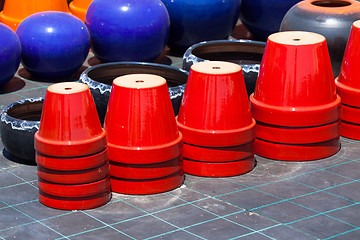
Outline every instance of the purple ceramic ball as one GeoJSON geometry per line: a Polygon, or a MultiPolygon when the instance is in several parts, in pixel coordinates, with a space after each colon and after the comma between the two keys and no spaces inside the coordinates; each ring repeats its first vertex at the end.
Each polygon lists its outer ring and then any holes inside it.
{"type": "Polygon", "coordinates": [[[16,32],[20,40],[22,48],[22,63],[25,69],[29,71],[33,77],[50,79],[56,79],[69,77],[75,73],[82,65],[88,55],[90,47],[90,36],[86,26],[81,20],[67,13],[51,11],[36,13],[26,18],[19,26],[16,32]]]}
{"type": "Polygon", "coordinates": [[[90,32],[92,43],[92,52],[103,62],[130,61],[151,61],[160,55],[166,44],[168,38],[170,23],[169,16],[166,8],[160,0],[110,0],[94,0],[90,5],[87,11],[85,22],[90,32]]]}
{"type": "Polygon", "coordinates": [[[0,23],[0,87],[1,87],[11,80],[18,68],[20,63],[21,55],[21,47],[19,39],[14,31],[9,27],[4,24],[0,23]]]}

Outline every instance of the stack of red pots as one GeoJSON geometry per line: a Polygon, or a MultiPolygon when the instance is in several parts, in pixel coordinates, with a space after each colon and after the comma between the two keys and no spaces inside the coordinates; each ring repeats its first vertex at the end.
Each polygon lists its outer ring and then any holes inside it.
{"type": "Polygon", "coordinates": [[[191,66],[190,72],[187,84],[177,120],[178,126],[183,135],[184,141],[184,172],[198,176],[217,177],[233,176],[246,173],[252,170],[255,166],[255,162],[253,148],[253,143],[255,139],[255,120],[252,118],[241,67],[236,64],[228,62],[210,61],[197,63],[191,66]]]}
{"type": "Polygon", "coordinates": [[[38,176],[39,198],[40,202],[47,206],[60,209],[73,210],[79,210],[97,207],[105,204],[110,200],[111,196],[109,176],[109,163],[106,136],[106,132],[101,126],[98,118],[94,101],[87,85],[80,83],[58,83],[48,87],[43,107],[39,130],[35,134],[35,141],[36,159],[38,166],[38,176]]]}
{"type": "Polygon", "coordinates": [[[351,31],[344,56],[340,73],[339,77],[334,81],[336,81],[337,93],[341,96],[342,102],[342,111],[341,130],[340,132],[341,136],[360,140],[360,67],[360,49],[359,45],[360,39],[360,20],[353,22],[351,31]]]}
{"type": "Polygon", "coordinates": [[[181,185],[184,179],[182,164],[182,135],[178,130],[165,79],[159,76],[150,74],[131,74],[116,78],[113,83],[106,116],[104,126],[108,134],[108,142],[110,165],[110,170],[112,191],[120,193],[131,194],[150,194],[168,191],[173,189],[181,185]]]}
{"type": "Polygon", "coordinates": [[[255,149],[255,153],[264,157],[281,160],[291,160],[298,161],[313,160],[328,157],[334,154],[340,149],[339,136],[340,110],[341,99],[336,93],[335,84],[332,73],[331,64],[325,39],[323,36],[315,33],[295,31],[291,31],[273,34],[269,36],[263,58],[255,91],[250,97],[252,113],[257,122],[255,149]]]}

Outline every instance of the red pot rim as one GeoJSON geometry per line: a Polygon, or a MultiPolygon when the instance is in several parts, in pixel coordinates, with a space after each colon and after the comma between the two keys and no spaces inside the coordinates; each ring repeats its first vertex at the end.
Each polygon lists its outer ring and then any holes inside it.
{"type": "Polygon", "coordinates": [[[353,139],[360,140],[360,125],[342,121],[341,124],[341,126],[340,135],[347,138],[353,139]]]}
{"type": "Polygon", "coordinates": [[[246,144],[237,146],[227,147],[217,147],[219,148],[211,147],[206,147],[193,145],[184,143],[184,150],[183,154],[185,158],[198,161],[213,162],[224,162],[235,161],[247,158],[253,156],[254,152],[253,146],[253,142],[251,142],[246,144]]]}
{"type": "Polygon", "coordinates": [[[342,104],[341,108],[342,112],[342,114],[341,119],[347,122],[353,123],[356,124],[360,124],[360,108],[350,106],[342,104]]]}
{"type": "Polygon", "coordinates": [[[169,176],[153,179],[138,180],[118,178],[111,177],[110,179],[112,191],[114,192],[126,194],[135,194],[139,195],[152,194],[164,192],[172,190],[182,185],[184,178],[184,174],[182,170],[178,172],[169,176]]]}
{"type": "Polygon", "coordinates": [[[255,140],[255,154],[267,158],[279,160],[290,161],[307,161],[320,159],[324,158],[329,157],[335,154],[340,150],[340,146],[339,137],[323,142],[317,143],[293,145],[269,142],[258,139],[255,140]]]}
{"type": "Polygon", "coordinates": [[[255,160],[253,156],[239,161],[225,162],[211,162],[195,161],[188,159],[184,159],[184,172],[188,174],[199,176],[208,177],[226,177],[235,176],[247,173],[254,169],[255,165],[255,160]]]}
{"type": "Polygon", "coordinates": [[[358,107],[360,107],[360,89],[353,88],[349,86],[345,85],[338,81],[339,80],[338,76],[335,80],[336,87],[338,95],[341,97],[342,103],[353,106],[358,107]]]}
{"type": "Polygon", "coordinates": [[[195,129],[184,125],[177,121],[178,126],[184,137],[183,136],[184,143],[192,144],[197,146],[218,147],[224,147],[237,146],[245,144],[251,142],[255,139],[255,131],[256,121],[252,118],[252,123],[245,127],[237,129],[221,130],[211,130],[195,129]]]}
{"type": "Polygon", "coordinates": [[[251,110],[254,118],[258,121],[270,124],[282,126],[293,126],[304,127],[321,125],[337,121],[340,117],[340,111],[341,99],[338,94],[336,100],[328,104],[316,106],[302,107],[282,107],[270,105],[259,101],[254,98],[254,94],[251,94],[250,98],[251,106],[251,110]]]}

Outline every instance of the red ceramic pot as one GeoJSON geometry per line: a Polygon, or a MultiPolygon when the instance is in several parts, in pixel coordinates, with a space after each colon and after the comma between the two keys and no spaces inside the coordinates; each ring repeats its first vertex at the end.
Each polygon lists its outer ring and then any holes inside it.
{"type": "Polygon", "coordinates": [[[131,164],[114,162],[110,162],[111,167],[110,168],[110,172],[111,176],[119,178],[132,179],[146,179],[161,178],[172,174],[178,172],[182,169],[182,155],[165,162],[154,163],[148,164],[131,164]]]}
{"type": "Polygon", "coordinates": [[[254,151],[253,146],[253,142],[238,146],[226,147],[205,147],[187,144],[185,143],[183,148],[184,154],[189,159],[198,161],[211,162],[224,162],[235,161],[251,157],[254,151]]]}
{"type": "Polygon", "coordinates": [[[341,96],[342,103],[347,105],[356,107],[360,107],[360,71],[359,67],[360,61],[360,49],[359,45],[360,37],[360,20],[353,23],[344,56],[339,77],[335,79],[337,89],[337,93],[341,96]]]}
{"type": "Polygon", "coordinates": [[[247,173],[251,171],[255,166],[254,156],[237,161],[229,162],[211,162],[195,161],[188,159],[184,159],[184,171],[189,174],[200,176],[209,177],[225,177],[234,176],[247,173]]]}
{"type": "Polygon", "coordinates": [[[47,156],[39,153],[36,154],[36,160],[37,164],[45,168],[50,169],[61,171],[70,171],[83,170],[95,168],[108,163],[109,161],[108,156],[108,152],[107,148],[101,152],[96,154],[83,157],[66,157],[68,158],[54,157],[47,156]]]}
{"type": "Polygon", "coordinates": [[[60,197],[52,196],[42,192],[39,193],[39,201],[44,205],[53,208],[65,210],[85,210],[95,208],[104,205],[110,201],[111,197],[111,191],[97,195],[88,197],[71,198],[67,197],[60,197]]]}
{"type": "Polygon", "coordinates": [[[114,192],[126,194],[152,194],[164,192],[172,190],[182,185],[184,179],[184,175],[182,170],[178,172],[169,176],[153,179],[128,179],[111,177],[110,179],[112,191],[114,192]]]}
{"type": "Polygon", "coordinates": [[[110,182],[108,177],[99,181],[89,183],[81,184],[61,184],[47,181],[39,178],[38,183],[39,191],[53,196],[62,197],[69,197],[73,198],[94,196],[105,193],[110,191],[110,182]]]}
{"type": "Polygon", "coordinates": [[[274,125],[283,126],[303,127],[316,126],[336,122],[340,117],[340,98],[336,93],[330,60],[325,39],[323,36],[315,33],[295,31],[284,32],[276,33],[269,36],[260,69],[259,75],[254,94],[250,95],[252,113],[254,118],[258,121],[274,125]]]}
{"type": "Polygon", "coordinates": [[[108,163],[101,166],[95,168],[83,170],[73,171],[65,171],[53,170],[45,168],[39,165],[37,167],[37,173],[38,177],[47,181],[60,184],[84,184],[98,181],[105,178],[109,177],[110,173],[110,168],[108,163]]]}
{"type": "Polygon", "coordinates": [[[335,154],[340,150],[340,146],[339,137],[323,142],[307,144],[284,144],[265,141],[260,139],[256,139],[254,146],[255,146],[255,154],[263,157],[280,160],[295,161],[306,161],[319,159],[324,158],[331,156],[335,154]]]}
{"type": "Polygon", "coordinates": [[[342,104],[341,111],[342,109],[342,120],[348,122],[350,122],[356,124],[360,124],[360,108],[357,108],[342,104]]]}
{"type": "Polygon", "coordinates": [[[340,132],[341,136],[353,139],[360,140],[360,125],[358,124],[354,124],[349,122],[343,121],[341,123],[341,130],[340,132]]]}
{"type": "Polygon", "coordinates": [[[320,126],[306,127],[301,128],[291,127],[287,127],[265,124],[257,121],[256,134],[257,138],[267,141],[279,143],[294,144],[301,144],[316,143],[330,140],[339,136],[340,126],[340,121],[320,126]]]}
{"type": "Polygon", "coordinates": [[[101,127],[99,119],[96,112],[96,108],[88,86],[85,84],[73,82],[56,83],[48,87],[43,107],[39,130],[35,134],[35,150],[40,153],[48,156],[69,157],[76,157],[85,156],[101,152],[107,147],[105,130],[101,127]]]}
{"type": "Polygon", "coordinates": [[[174,114],[165,79],[159,76],[148,74],[132,74],[119,77],[114,80],[110,97],[104,126],[108,133],[108,137],[109,159],[114,162],[133,164],[144,164],[164,162],[177,157],[182,153],[182,134],[178,131],[174,114]]]}
{"type": "Polygon", "coordinates": [[[183,134],[184,142],[192,145],[212,147],[222,147],[237,146],[249,143],[255,138],[255,122],[251,115],[244,81],[240,65],[228,62],[208,61],[194,64],[191,68],[187,85],[184,94],[177,121],[179,129],[183,134]]]}

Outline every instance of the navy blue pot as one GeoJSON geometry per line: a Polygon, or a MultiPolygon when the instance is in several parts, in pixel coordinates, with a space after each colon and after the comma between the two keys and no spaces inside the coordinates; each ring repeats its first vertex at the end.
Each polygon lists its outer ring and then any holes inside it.
{"type": "Polygon", "coordinates": [[[242,0],[241,12],[240,13],[240,18],[242,22],[246,27],[254,36],[257,40],[266,41],[268,36],[273,33],[278,32],[283,18],[286,13],[292,6],[301,1],[302,0],[242,0]]]}
{"type": "Polygon", "coordinates": [[[21,47],[20,42],[15,32],[10,28],[4,24],[0,23],[0,88],[4,85],[9,81],[10,81],[16,72],[19,66],[21,57],[21,47]]]}
{"type": "Polygon", "coordinates": [[[227,39],[230,35],[238,19],[240,11],[241,0],[195,0],[191,1],[187,0],[162,0],[169,12],[171,25],[170,26],[170,34],[168,42],[168,46],[174,51],[181,52],[185,52],[188,47],[201,41],[212,40],[227,39]]]}
{"type": "Polygon", "coordinates": [[[90,35],[84,23],[77,18],[67,13],[59,12],[49,11],[34,14],[25,19],[19,26],[16,32],[20,40],[22,48],[22,63],[26,70],[30,72],[32,76],[37,78],[56,79],[68,77],[75,73],[81,67],[87,56],[90,48],[90,35]]]}
{"type": "Polygon", "coordinates": [[[160,0],[143,0],[139,1],[119,0],[94,0],[90,5],[87,11],[85,22],[90,32],[92,43],[92,53],[103,62],[128,61],[151,61],[160,55],[166,44],[168,38],[170,22],[167,10],[160,0]]]}

